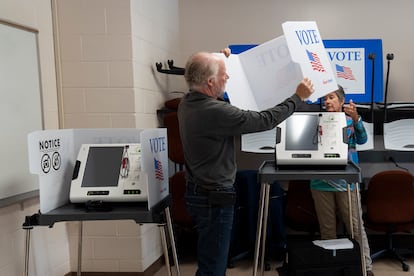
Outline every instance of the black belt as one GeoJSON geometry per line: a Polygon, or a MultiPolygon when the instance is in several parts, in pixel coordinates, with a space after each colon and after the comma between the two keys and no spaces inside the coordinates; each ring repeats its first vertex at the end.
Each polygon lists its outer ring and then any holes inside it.
{"type": "Polygon", "coordinates": [[[204,185],[196,184],[192,182],[187,182],[187,189],[188,189],[201,194],[208,194],[209,192],[232,191],[233,191],[233,188],[229,187],[215,187],[211,188],[211,187],[206,188],[206,186],[204,185]]]}
{"type": "Polygon", "coordinates": [[[236,194],[233,190],[232,188],[226,188],[206,189],[199,185],[195,184],[191,182],[187,182],[187,189],[198,194],[202,195],[207,196],[208,200],[208,203],[212,205],[219,205],[223,206],[228,205],[234,205],[236,201],[236,194]]]}

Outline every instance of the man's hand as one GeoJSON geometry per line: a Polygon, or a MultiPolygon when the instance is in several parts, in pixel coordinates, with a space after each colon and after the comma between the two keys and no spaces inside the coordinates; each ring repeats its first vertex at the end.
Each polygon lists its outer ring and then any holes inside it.
{"type": "Polygon", "coordinates": [[[313,85],[310,79],[306,78],[304,78],[299,84],[297,87],[296,92],[296,93],[302,100],[302,101],[308,98],[314,91],[313,85]]]}
{"type": "Polygon", "coordinates": [[[221,50],[220,49],[220,53],[222,53],[227,57],[229,57],[231,53],[231,49],[229,48],[225,48],[221,50]]]}

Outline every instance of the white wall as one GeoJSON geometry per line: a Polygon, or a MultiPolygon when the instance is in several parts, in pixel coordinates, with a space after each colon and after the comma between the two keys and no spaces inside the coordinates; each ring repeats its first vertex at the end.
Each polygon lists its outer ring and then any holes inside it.
{"type": "MultiPolygon", "coordinates": [[[[58,111],[58,100],[62,111],[62,127],[76,128],[87,127],[136,127],[141,128],[158,126],[156,110],[161,107],[166,99],[174,95],[169,92],[174,90],[174,84],[167,75],[159,74],[155,69],[155,62],[164,61],[178,53],[178,2],[169,0],[104,0],[38,0],[34,1],[14,0],[2,0],[0,4],[0,18],[31,27],[39,30],[40,61],[41,65],[45,123],[47,129],[59,128],[58,111]],[[66,38],[58,44],[66,49],[59,48],[61,55],[55,68],[53,40],[52,10],[54,6],[50,3],[55,2],[57,9],[66,5],[65,15],[69,14],[79,7],[84,8],[84,16],[74,13],[74,18],[69,17],[69,24],[61,27],[70,29],[73,40],[66,38]],[[133,41],[130,29],[125,41],[128,26],[134,26],[133,41]],[[120,95],[125,95],[124,101],[116,102],[120,95]],[[56,75],[64,80],[57,84],[56,75]],[[130,17],[134,18],[135,22],[127,21],[130,17]],[[92,66],[82,67],[82,62],[92,66]],[[62,61],[67,62],[60,67],[62,61]],[[125,70],[129,66],[131,71],[125,70]]],[[[161,255],[159,229],[154,225],[141,226],[131,221],[106,221],[104,222],[86,222],[84,228],[83,271],[113,271],[120,272],[143,271],[161,255]]],[[[56,223],[52,229],[45,227],[36,227],[32,230],[29,272],[33,276],[46,276],[63,275],[77,269],[77,259],[78,223],[56,223]]],[[[38,198],[0,208],[0,275],[23,275],[25,232],[22,228],[25,216],[35,214],[39,208],[38,198]]]]}
{"type": "Polygon", "coordinates": [[[2,0],[0,3],[0,17],[1,19],[25,26],[30,27],[39,31],[38,35],[39,45],[41,80],[45,126],[45,128],[54,128],[58,127],[58,113],[56,89],[56,81],[54,57],[53,32],[52,24],[51,5],[50,0],[37,0],[28,2],[23,0],[2,0]]]}
{"type": "MultiPolygon", "coordinates": [[[[358,1],[294,0],[290,1],[274,0],[212,0],[208,1],[200,0],[130,0],[134,14],[132,50],[135,54],[133,76],[134,110],[128,114],[113,116],[100,116],[98,121],[91,121],[86,125],[81,125],[83,118],[68,117],[65,123],[74,127],[126,126],[137,127],[156,125],[155,110],[162,105],[164,99],[177,96],[169,92],[186,90],[182,77],[156,73],[155,62],[165,62],[173,58],[176,66],[183,66],[186,59],[191,53],[201,50],[216,51],[230,44],[262,43],[282,34],[281,23],[290,20],[315,20],[324,39],[357,38],[379,38],[383,40],[384,55],[390,52],[396,54],[391,66],[390,87],[389,93],[390,101],[414,101],[411,91],[413,85],[414,57],[411,53],[414,42],[409,28],[414,25],[414,18],[411,13],[414,8],[414,2],[400,0],[385,2],[372,0],[358,1]]],[[[58,128],[58,112],[52,28],[51,0],[1,0],[0,5],[0,18],[31,27],[39,30],[39,39],[42,87],[46,129],[58,128]]],[[[31,275],[63,275],[74,268],[76,264],[76,224],[58,223],[51,229],[36,227],[32,232],[31,275]]],[[[39,205],[36,198],[22,203],[8,206],[0,209],[0,275],[23,275],[24,233],[22,226],[25,216],[37,212],[39,205]]],[[[129,222],[110,223],[104,225],[114,235],[125,241],[136,239],[139,230],[129,222]]],[[[91,260],[86,267],[91,268],[106,264],[102,269],[109,271],[126,271],[132,267],[137,268],[135,263],[105,262],[107,256],[100,255],[91,260]]],[[[62,99],[62,107],[66,113],[85,112],[84,105],[80,106],[75,96],[70,99],[62,99]]],[[[87,226],[85,230],[90,237],[97,240],[102,238],[102,225],[98,223],[87,226]]],[[[83,4],[92,5],[111,2],[100,0],[82,0],[83,4]]],[[[85,256],[92,256],[92,243],[86,242],[85,256]]],[[[73,1],[77,3],[81,0],[57,0],[57,2],[73,1]]],[[[122,255],[127,251],[118,250],[115,254],[122,255]]],[[[104,115],[106,111],[98,111],[99,115],[104,115]]],[[[115,7],[121,3],[114,0],[115,7]]],[[[102,108],[100,104],[91,109],[102,108]]],[[[115,20],[121,16],[117,13],[115,20]]],[[[139,257],[136,251],[134,257],[139,257]]]]}
{"type": "MultiPolygon", "coordinates": [[[[303,0],[260,0],[256,1],[244,0],[228,0],[224,1],[214,0],[209,1],[197,0],[180,0],[180,24],[182,53],[185,58],[192,53],[200,50],[217,51],[230,44],[260,44],[283,34],[281,24],[286,21],[293,21],[308,20],[317,22],[320,33],[324,39],[360,39],[377,38],[383,40],[384,67],[386,63],[385,57],[387,53],[394,53],[395,57],[391,64],[388,97],[389,102],[414,102],[412,90],[414,83],[413,73],[414,69],[414,56],[412,52],[414,44],[411,28],[414,24],[414,18],[412,14],[414,7],[414,2],[401,0],[387,1],[365,0],[335,1],[317,0],[313,1],[303,0]]],[[[384,68],[384,79],[385,80],[386,67],[384,68]]]]}
{"type": "Polygon", "coordinates": [[[155,63],[159,61],[166,61],[167,57],[174,56],[178,51],[178,5],[176,1],[159,0],[155,1],[133,0],[103,1],[69,0],[57,0],[57,16],[58,20],[57,36],[59,40],[59,59],[61,80],[59,85],[62,101],[62,128],[89,128],[93,127],[120,128],[136,127],[141,128],[149,128],[158,126],[156,110],[163,106],[164,101],[170,96],[168,92],[174,89],[168,81],[168,77],[155,71],[155,63]]]}
{"type": "MultiPolygon", "coordinates": [[[[58,117],[54,55],[51,9],[50,0],[37,0],[33,1],[15,0],[1,0],[0,5],[0,19],[33,28],[38,30],[38,35],[43,102],[45,128],[58,128],[58,117]]],[[[24,267],[24,256],[25,232],[22,228],[25,217],[36,213],[39,208],[38,198],[34,198],[21,203],[0,208],[0,275],[23,275],[24,267]]],[[[32,249],[30,253],[30,275],[63,275],[69,271],[69,254],[66,227],[62,224],[55,226],[53,232],[43,226],[32,230],[32,249]]]]}
{"type": "MultiPolygon", "coordinates": [[[[58,0],[56,8],[59,65],[57,69],[61,72],[58,84],[62,100],[62,128],[149,128],[158,127],[157,111],[170,96],[168,92],[172,89],[167,76],[157,73],[154,64],[178,53],[178,2],[170,0],[58,0]]],[[[132,221],[86,221],[84,225],[82,265],[82,271],[105,272],[143,272],[162,255],[159,227],[154,224],[139,225],[132,221]]],[[[78,222],[68,222],[71,262],[71,271],[77,271],[78,222]]]]}

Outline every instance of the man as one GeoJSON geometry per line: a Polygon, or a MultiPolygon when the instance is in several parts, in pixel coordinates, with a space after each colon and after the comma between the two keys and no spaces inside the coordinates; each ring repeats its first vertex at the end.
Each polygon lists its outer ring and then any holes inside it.
{"type": "MultiPolygon", "coordinates": [[[[187,62],[185,69],[185,78],[190,90],[182,99],[179,105],[178,114],[180,133],[184,152],[187,187],[185,199],[188,210],[197,228],[198,234],[198,242],[197,246],[198,264],[197,276],[224,276],[225,274],[232,229],[235,195],[233,186],[237,169],[235,160],[234,137],[241,134],[268,130],[275,127],[293,113],[301,102],[309,97],[313,91],[312,82],[306,78],[300,82],[294,95],[272,108],[259,112],[242,110],[222,100],[227,80],[229,79],[223,59],[217,55],[205,52],[200,52],[191,56],[187,62]]],[[[225,55],[229,54],[227,49],[225,55]]]]}

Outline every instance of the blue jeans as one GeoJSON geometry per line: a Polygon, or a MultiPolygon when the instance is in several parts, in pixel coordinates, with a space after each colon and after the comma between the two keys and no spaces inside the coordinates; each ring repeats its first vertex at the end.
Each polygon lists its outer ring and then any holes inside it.
{"type": "Polygon", "coordinates": [[[191,216],[197,228],[198,234],[197,250],[198,262],[198,269],[195,276],[225,276],[226,272],[233,221],[234,209],[233,205],[220,206],[216,205],[210,205],[208,202],[208,196],[204,193],[198,193],[191,189],[188,189],[185,196],[187,210],[191,216]]]}

